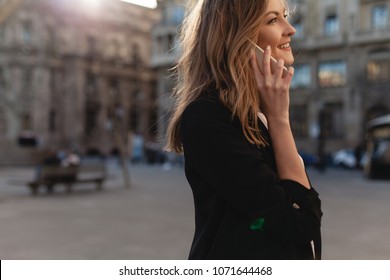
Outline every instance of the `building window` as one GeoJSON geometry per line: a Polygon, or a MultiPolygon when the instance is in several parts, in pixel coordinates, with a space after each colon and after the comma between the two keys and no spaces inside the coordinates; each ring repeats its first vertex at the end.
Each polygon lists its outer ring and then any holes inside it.
{"type": "Polygon", "coordinates": [[[149,132],[153,135],[157,135],[158,131],[158,113],[156,108],[150,108],[150,111],[148,112],[149,132]]]}
{"type": "Polygon", "coordinates": [[[95,56],[97,53],[97,40],[94,36],[90,35],[88,35],[86,40],[87,42],[87,49],[88,55],[95,56]]]}
{"type": "Polygon", "coordinates": [[[369,82],[374,83],[389,82],[390,80],[390,59],[385,59],[387,60],[372,60],[367,63],[367,78],[369,82]]]}
{"type": "Polygon", "coordinates": [[[157,54],[160,55],[164,54],[164,48],[163,43],[164,45],[163,38],[162,36],[158,36],[156,39],[157,49],[157,54]]]}
{"type": "Polygon", "coordinates": [[[298,19],[294,21],[293,20],[292,24],[296,31],[295,35],[294,33],[294,38],[298,38],[300,39],[304,38],[304,27],[303,23],[301,19],[298,19]]]}
{"type": "Polygon", "coordinates": [[[383,5],[376,5],[372,7],[371,14],[371,19],[372,27],[375,29],[383,29],[387,27],[388,25],[388,9],[386,5],[382,4],[383,5]]]}
{"type": "Polygon", "coordinates": [[[32,23],[30,21],[26,21],[22,23],[22,40],[23,44],[30,45],[32,41],[32,23]]]}
{"type": "Polygon", "coordinates": [[[184,19],[185,11],[184,7],[180,6],[175,6],[172,11],[172,19],[173,23],[178,25],[182,23],[183,19],[184,19]]]}
{"type": "Polygon", "coordinates": [[[31,68],[29,67],[25,67],[23,75],[24,75],[23,82],[23,90],[26,92],[30,92],[33,82],[32,76],[33,78],[33,72],[31,68]]]}
{"type": "Polygon", "coordinates": [[[138,66],[142,64],[142,60],[140,54],[140,49],[138,44],[133,44],[132,49],[132,56],[133,64],[136,66],[138,66]]]}
{"type": "Polygon", "coordinates": [[[134,131],[137,133],[141,132],[140,131],[139,126],[139,115],[138,111],[137,106],[133,105],[130,110],[128,116],[129,114],[129,120],[128,127],[130,131],[134,131]]]}
{"type": "Polygon", "coordinates": [[[318,74],[319,83],[320,87],[340,87],[345,85],[347,81],[346,64],[345,62],[340,60],[341,61],[332,61],[324,62],[320,63],[319,67],[318,74]]]}
{"type": "Polygon", "coordinates": [[[27,112],[23,114],[22,119],[22,130],[27,131],[31,131],[32,129],[32,121],[31,114],[27,112]]]}
{"type": "Polygon", "coordinates": [[[108,54],[109,55],[111,59],[118,58],[120,53],[120,42],[116,39],[112,39],[110,42],[110,44],[108,54]]]}
{"type": "Polygon", "coordinates": [[[330,15],[328,15],[325,20],[324,33],[327,36],[333,36],[338,34],[339,32],[339,20],[337,16],[338,15],[332,14],[330,15]]]}
{"type": "Polygon", "coordinates": [[[319,121],[320,125],[321,134],[326,138],[343,138],[343,131],[345,130],[344,126],[343,109],[343,105],[338,103],[329,103],[324,106],[321,112],[319,121]]]}
{"type": "Polygon", "coordinates": [[[91,73],[87,73],[86,76],[85,92],[86,94],[87,99],[93,99],[96,97],[97,93],[97,81],[95,76],[91,73]]]}
{"type": "Polygon", "coordinates": [[[97,118],[98,119],[99,108],[98,104],[92,102],[88,102],[86,105],[85,116],[85,131],[87,135],[90,135],[98,126],[97,118]]]}
{"type": "Polygon", "coordinates": [[[177,25],[181,24],[184,18],[185,12],[185,10],[183,6],[176,6],[178,5],[174,6],[165,10],[163,16],[163,22],[169,24],[177,25]]]}
{"type": "Polygon", "coordinates": [[[301,88],[308,88],[311,84],[311,69],[309,65],[307,64],[299,64],[294,66],[294,75],[291,83],[291,87],[292,89],[301,88]]]}
{"type": "Polygon", "coordinates": [[[115,103],[120,103],[120,97],[119,82],[116,78],[112,78],[109,82],[109,87],[108,94],[110,99],[115,103]]]}
{"type": "Polygon", "coordinates": [[[56,32],[54,28],[55,27],[49,26],[47,28],[47,39],[46,44],[49,51],[52,52],[54,51],[56,47],[55,43],[56,37],[56,32]]]}
{"type": "Polygon", "coordinates": [[[308,121],[307,110],[307,106],[305,105],[292,105],[290,111],[291,126],[295,137],[299,137],[303,138],[308,136],[308,126],[307,119],[308,121]]]}

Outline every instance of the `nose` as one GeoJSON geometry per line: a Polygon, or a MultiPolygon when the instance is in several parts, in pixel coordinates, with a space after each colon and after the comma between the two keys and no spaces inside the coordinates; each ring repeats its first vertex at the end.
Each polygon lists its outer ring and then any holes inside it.
{"type": "Polygon", "coordinates": [[[287,21],[286,22],[286,26],[284,32],[284,34],[282,35],[290,37],[294,35],[296,33],[296,29],[287,21]]]}

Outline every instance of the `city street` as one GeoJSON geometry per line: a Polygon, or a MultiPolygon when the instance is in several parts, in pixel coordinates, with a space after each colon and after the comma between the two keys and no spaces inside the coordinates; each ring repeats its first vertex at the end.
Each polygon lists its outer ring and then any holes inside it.
{"type": "MultiPolygon", "coordinates": [[[[36,197],[30,196],[26,183],[34,177],[34,168],[0,168],[0,259],[186,259],[192,238],[194,224],[192,196],[181,166],[165,169],[161,166],[133,165],[130,170],[132,189],[124,189],[120,170],[114,161],[108,165],[109,177],[102,192],[96,192],[94,185],[77,185],[72,193],[67,194],[61,186],[52,194],[48,194],[43,191],[36,197]]],[[[313,184],[320,194],[323,205],[323,258],[328,260],[339,259],[390,259],[390,243],[386,240],[390,233],[390,181],[371,181],[364,178],[360,172],[336,169],[329,169],[322,174],[312,168],[308,170],[313,184]]]]}

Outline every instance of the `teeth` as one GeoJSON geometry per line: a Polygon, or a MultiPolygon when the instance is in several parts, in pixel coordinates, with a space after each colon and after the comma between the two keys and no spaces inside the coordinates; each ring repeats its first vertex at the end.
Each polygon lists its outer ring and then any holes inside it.
{"type": "Polygon", "coordinates": [[[287,43],[279,46],[277,47],[281,49],[285,48],[289,48],[291,46],[289,45],[291,44],[287,43]]]}

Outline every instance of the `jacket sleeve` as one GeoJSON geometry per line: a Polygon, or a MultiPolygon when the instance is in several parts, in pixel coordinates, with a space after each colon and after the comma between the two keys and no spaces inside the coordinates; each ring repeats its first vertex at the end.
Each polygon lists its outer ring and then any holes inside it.
{"type": "Polygon", "coordinates": [[[321,212],[319,196],[314,189],[308,190],[297,182],[290,180],[279,180],[276,173],[271,167],[265,156],[265,148],[259,148],[255,145],[250,144],[244,136],[238,119],[232,119],[230,111],[222,106],[217,106],[193,104],[188,107],[182,117],[180,128],[186,163],[202,177],[205,182],[239,212],[247,217],[253,227],[264,225],[264,229],[275,234],[300,241],[312,241],[320,225],[321,212]]]}

